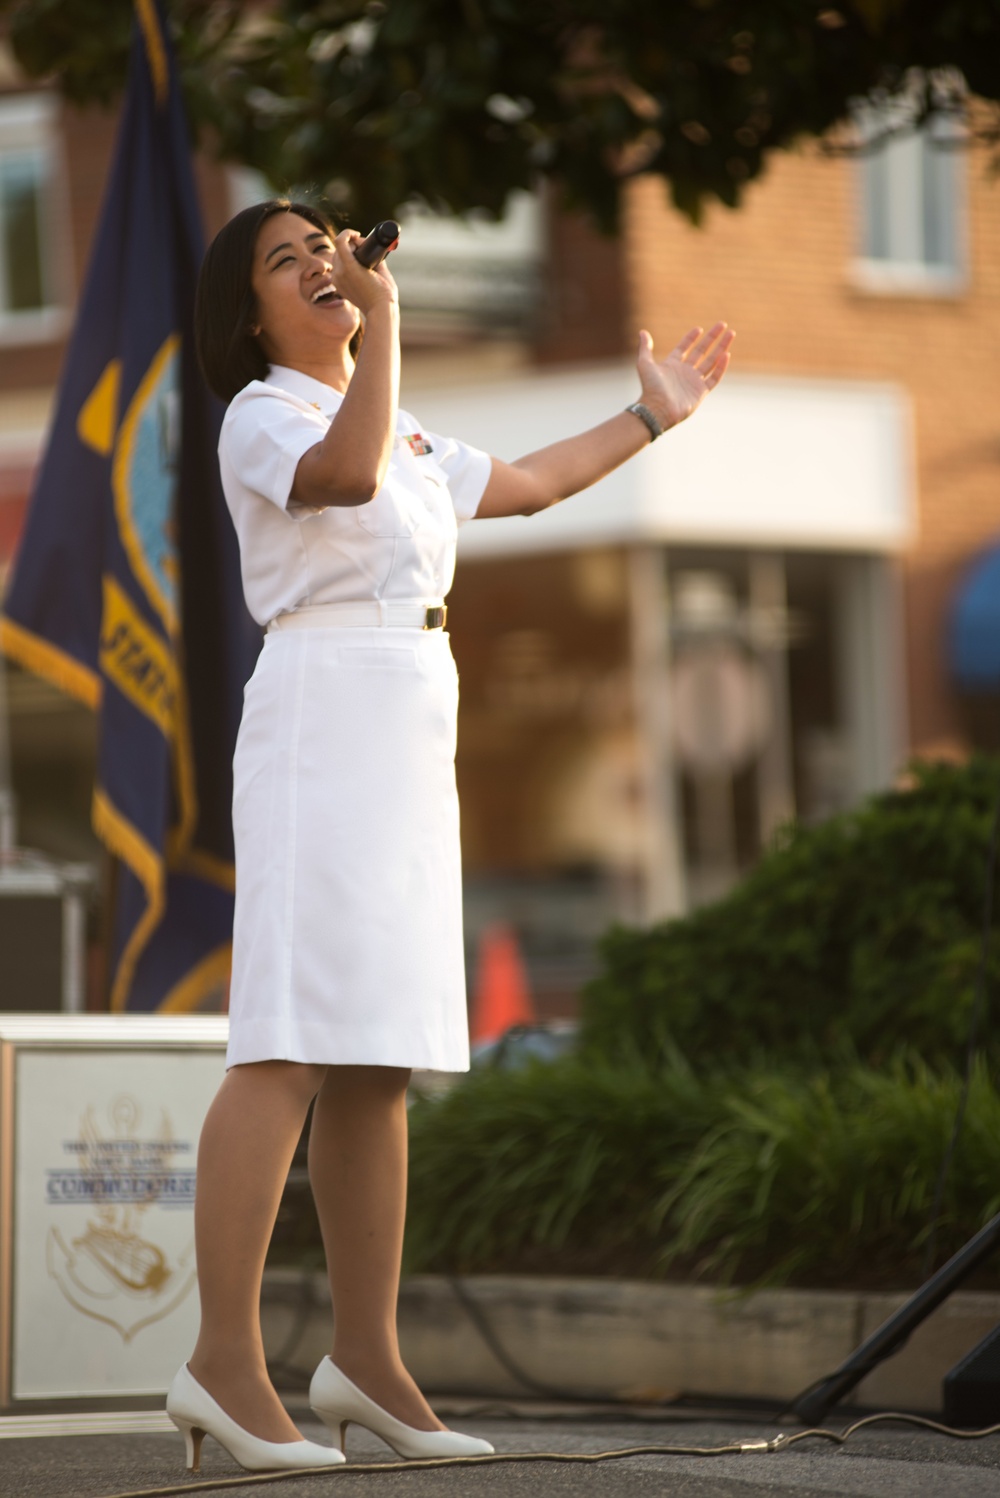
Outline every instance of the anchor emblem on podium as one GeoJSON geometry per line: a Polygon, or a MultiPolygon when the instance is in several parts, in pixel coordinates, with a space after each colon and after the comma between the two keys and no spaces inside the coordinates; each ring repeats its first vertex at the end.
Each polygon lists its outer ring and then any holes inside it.
{"type": "Polygon", "coordinates": [[[166,1199],[177,1205],[189,1204],[194,1172],[174,1170],[174,1161],[179,1149],[168,1115],[163,1111],[156,1139],[141,1139],[138,1134],[141,1111],[134,1097],[120,1094],[107,1109],[111,1132],[102,1134],[93,1106],[84,1110],[78,1139],[66,1146],[78,1157],[78,1169],[49,1172],[49,1195],[68,1204],[87,1204],[92,1207],[83,1232],[70,1237],[53,1224],[46,1238],[46,1267],[68,1302],[82,1314],[116,1328],[126,1345],[145,1327],[168,1316],[189,1295],[196,1281],[193,1241],[171,1261],[163,1245],[154,1241],[154,1229],[148,1218],[150,1208],[166,1199]]]}

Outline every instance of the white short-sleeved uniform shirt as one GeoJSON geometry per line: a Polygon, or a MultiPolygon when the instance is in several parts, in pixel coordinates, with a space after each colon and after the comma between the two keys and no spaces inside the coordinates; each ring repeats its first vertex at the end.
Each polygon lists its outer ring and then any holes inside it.
{"type": "Polygon", "coordinates": [[[321,604],[372,600],[433,603],[445,597],[453,581],[458,524],[474,516],[490,476],[490,455],[461,442],[425,431],[408,411],[398,411],[394,449],[382,489],[365,505],[312,509],[287,506],[297,464],[307,450],[322,440],[344,397],[340,393],[302,372],[273,365],[266,380],[249,383],[231,402],[222,425],[219,453],[223,490],[238,535],[244,591],[249,611],[262,626],[281,613],[321,604]]]}

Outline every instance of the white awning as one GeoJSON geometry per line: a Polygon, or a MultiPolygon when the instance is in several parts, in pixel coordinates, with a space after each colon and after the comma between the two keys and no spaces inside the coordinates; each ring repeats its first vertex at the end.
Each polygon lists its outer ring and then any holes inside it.
{"type": "MultiPolygon", "coordinates": [[[[909,397],[902,388],[871,382],[730,374],[695,417],[587,491],[536,517],[472,522],[461,529],[460,556],[495,556],[614,543],[658,542],[880,553],[898,551],[912,540],[916,515],[909,397]]],[[[404,402],[428,429],[456,436],[509,460],[599,423],[638,397],[634,366],[616,365],[568,371],[529,373],[492,384],[406,390],[404,402]]]]}

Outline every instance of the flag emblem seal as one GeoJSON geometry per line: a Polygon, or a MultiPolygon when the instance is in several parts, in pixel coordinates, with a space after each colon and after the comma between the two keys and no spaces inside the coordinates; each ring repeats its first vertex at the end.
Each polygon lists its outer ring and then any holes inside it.
{"type": "Polygon", "coordinates": [[[170,634],[176,633],[178,621],[178,560],[173,521],[180,435],[180,398],[179,336],[171,334],[157,352],[124,417],[115,450],[113,485],[119,530],[135,576],[170,634]]]}

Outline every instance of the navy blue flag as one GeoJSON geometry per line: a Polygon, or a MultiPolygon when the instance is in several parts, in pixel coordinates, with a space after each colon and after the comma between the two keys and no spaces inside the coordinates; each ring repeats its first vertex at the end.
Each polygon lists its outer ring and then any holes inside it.
{"type": "Polygon", "coordinates": [[[89,704],[100,716],[100,742],[93,806],[94,829],[120,861],[112,959],[112,1009],[191,1010],[226,978],[230,960],[234,881],[231,815],[231,764],[244,687],[261,641],[243,603],[236,539],[221,491],[216,450],[222,412],[199,375],[193,349],[193,300],[203,240],[175,66],[159,0],[138,0],[127,93],[111,178],[60,386],[54,419],[0,621],[0,644],[7,654],[89,704]]]}

